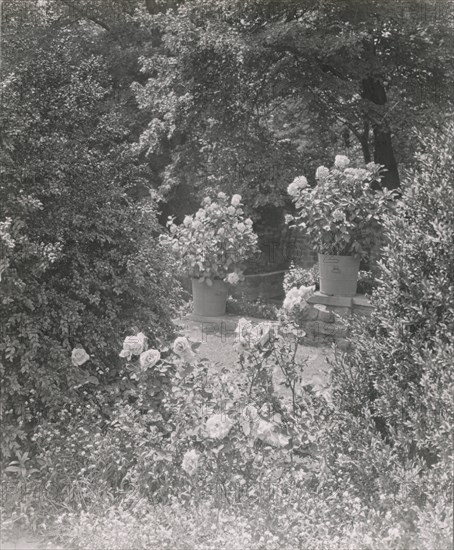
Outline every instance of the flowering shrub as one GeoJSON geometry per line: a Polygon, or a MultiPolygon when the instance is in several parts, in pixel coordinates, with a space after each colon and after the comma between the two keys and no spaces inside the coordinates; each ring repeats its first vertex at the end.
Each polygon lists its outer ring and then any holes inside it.
{"type": "Polygon", "coordinates": [[[186,216],[182,224],[177,226],[170,217],[168,222],[169,234],[161,236],[161,241],[171,249],[176,258],[181,272],[194,278],[211,285],[213,279],[220,279],[232,284],[236,284],[243,279],[243,262],[254,255],[258,251],[257,244],[257,236],[253,231],[251,218],[245,219],[241,205],[241,195],[233,195],[229,203],[226,193],[220,192],[216,201],[205,198],[200,209],[192,216],[186,216]]]}
{"type": "Polygon", "coordinates": [[[323,166],[318,168],[316,173],[317,185],[312,189],[304,176],[297,177],[288,187],[288,192],[295,204],[297,214],[293,217],[287,216],[287,220],[303,230],[308,236],[315,251],[322,254],[345,255],[354,255],[366,260],[371,251],[379,241],[381,222],[383,215],[389,209],[394,193],[387,191],[373,191],[373,184],[381,180],[381,170],[379,165],[370,162],[363,168],[351,168],[349,159],[338,154],[333,168],[329,169],[323,166]]]}

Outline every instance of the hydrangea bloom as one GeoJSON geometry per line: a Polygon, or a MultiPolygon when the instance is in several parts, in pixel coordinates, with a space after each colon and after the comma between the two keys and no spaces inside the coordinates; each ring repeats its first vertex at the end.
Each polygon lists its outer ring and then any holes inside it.
{"type": "Polygon", "coordinates": [[[231,273],[229,273],[226,278],[226,282],[230,284],[235,285],[239,283],[240,279],[237,273],[233,272],[231,273]]]}
{"type": "Polygon", "coordinates": [[[193,449],[186,452],[183,458],[182,464],[182,468],[187,474],[191,476],[195,474],[198,468],[199,464],[199,453],[193,449]]]}
{"type": "Polygon", "coordinates": [[[300,176],[296,178],[295,178],[292,183],[288,186],[287,191],[289,195],[294,197],[298,194],[299,190],[304,188],[308,186],[308,184],[307,180],[304,176],[300,176]]]}
{"type": "Polygon", "coordinates": [[[232,206],[236,207],[240,205],[242,197],[238,194],[236,194],[232,196],[231,203],[232,206]]]}
{"type": "Polygon", "coordinates": [[[139,361],[141,366],[144,371],[152,367],[159,361],[161,356],[159,351],[155,349],[149,349],[141,354],[139,361]]]}
{"type": "Polygon", "coordinates": [[[339,169],[340,170],[344,170],[350,163],[350,162],[349,158],[343,155],[336,155],[335,160],[335,167],[339,169]]]}
{"type": "Polygon", "coordinates": [[[283,307],[288,312],[292,311],[295,306],[302,308],[306,307],[306,301],[315,291],[315,286],[306,287],[304,286],[299,287],[301,288],[295,287],[292,288],[288,291],[284,300],[283,307]]]}
{"type": "Polygon", "coordinates": [[[144,351],[146,344],[146,337],[143,333],[139,333],[134,336],[130,336],[126,337],[123,343],[123,348],[119,355],[128,359],[129,361],[133,355],[140,355],[144,351]]]}
{"type": "Polygon", "coordinates": [[[207,420],[205,427],[208,437],[212,439],[222,439],[226,437],[230,431],[233,426],[233,422],[226,415],[222,414],[215,414],[207,420]]]}
{"type": "Polygon", "coordinates": [[[74,348],[72,351],[71,357],[72,363],[74,366],[80,366],[82,365],[90,359],[90,357],[87,353],[83,348],[74,348]]]}
{"type": "Polygon", "coordinates": [[[319,180],[319,179],[323,179],[329,176],[329,172],[330,173],[328,168],[324,166],[321,166],[317,168],[315,177],[319,180]]]}

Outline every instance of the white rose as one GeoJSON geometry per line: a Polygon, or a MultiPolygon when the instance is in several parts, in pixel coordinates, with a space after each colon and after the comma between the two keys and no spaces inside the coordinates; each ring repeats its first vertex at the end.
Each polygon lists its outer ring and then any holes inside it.
{"type": "Polygon", "coordinates": [[[242,411],[240,423],[243,431],[246,436],[250,435],[250,434],[255,432],[255,428],[258,423],[260,418],[258,414],[257,408],[253,405],[247,405],[242,411]]]}
{"type": "Polygon", "coordinates": [[[196,219],[204,219],[206,216],[206,214],[204,210],[200,209],[195,215],[196,219]]]}
{"type": "Polygon", "coordinates": [[[252,219],[249,218],[245,220],[245,222],[246,226],[251,227],[253,226],[253,222],[252,219]]]}
{"type": "Polygon", "coordinates": [[[208,437],[212,439],[222,439],[227,436],[233,426],[232,421],[226,415],[220,414],[215,414],[206,421],[205,427],[208,437]]]}
{"type": "Polygon", "coordinates": [[[191,226],[192,222],[192,217],[187,215],[184,219],[183,221],[183,225],[186,227],[187,227],[191,226]]]}
{"type": "Polygon", "coordinates": [[[193,449],[186,452],[183,458],[182,464],[182,468],[187,474],[191,476],[195,474],[198,468],[199,464],[199,453],[193,449]]]}
{"type": "Polygon", "coordinates": [[[140,355],[144,350],[146,343],[147,338],[143,333],[139,333],[134,336],[130,336],[126,337],[123,343],[123,349],[120,353],[120,357],[126,357],[129,361],[133,355],[140,355]]]}
{"type": "Polygon", "coordinates": [[[245,224],[241,222],[236,225],[236,228],[239,230],[237,231],[243,232],[247,229],[246,228],[245,224]]]}
{"type": "Polygon", "coordinates": [[[236,194],[232,196],[231,203],[232,206],[236,207],[240,205],[242,197],[238,194],[236,194]]]}
{"type": "Polygon", "coordinates": [[[139,359],[142,370],[146,370],[152,367],[159,361],[161,356],[159,351],[155,349],[149,349],[141,354],[139,359]]]}
{"type": "Polygon", "coordinates": [[[335,167],[339,169],[340,170],[344,170],[350,163],[350,162],[349,158],[343,155],[337,155],[335,158],[335,167]]]}
{"type": "Polygon", "coordinates": [[[227,209],[228,214],[233,215],[235,215],[236,212],[235,207],[231,206],[230,205],[227,209]]]}
{"type": "Polygon", "coordinates": [[[330,171],[329,170],[328,168],[324,166],[321,166],[317,168],[316,173],[316,179],[324,179],[329,176],[330,171]]]}
{"type": "Polygon", "coordinates": [[[174,342],[173,346],[173,350],[176,354],[180,356],[191,349],[190,346],[189,341],[184,337],[177,337],[174,342]]]}
{"type": "Polygon", "coordinates": [[[192,223],[192,225],[193,229],[197,229],[201,227],[201,225],[202,225],[200,221],[196,220],[192,223]]]}
{"type": "Polygon", "coordinates": [[[174,353],[178,355],[183,361],[190,363],[194,361],[195,355],[191,348],[189,341],[184,337],[179,337],[174,341],[173,348],[174,353]]]}
{"type": "Polygon", "coordinates": [[[87,353],[83,348],[74,348],[72,351],[71,357],[72,363],[74,366],[80,366],[87,362],[90,358],[90,357],[87,353]]]}
{"type": "Polygon", "coordinates": [[[237,336],[237,343],[242,347],[247,347],[249,339],[248,334],[252,327],[252,323],[248,320],[242,317],[238,322],[237,326],[234,332],[237,336]]]}

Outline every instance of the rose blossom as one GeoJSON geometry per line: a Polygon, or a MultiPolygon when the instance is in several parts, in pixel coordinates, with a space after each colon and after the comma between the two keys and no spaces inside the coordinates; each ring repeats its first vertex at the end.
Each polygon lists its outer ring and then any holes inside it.
{"type": "Polygon", "coordinates": [[[74,348],[72,351],[71,357],[72,363],[74,366],[80,366],[82,365],[90,359],[90,357],[87,353],[83,348],[74,348]]]}
{"type": "Polygon", "coordinates": [[[205,427],[209,438],[214,439],[222,439],[227,436],[231,429],[233,425],[232,421],[225,415],[221,414],[215,414],[206,421],[205,427]]]}
{"type": "Polygon", "coordinates": [[[123,350],[119,353],[120,357],[126,357],[129,361],[133,355],[140,355],[144,350],[146,342],[146,337],[143,333],[139,333],[134,336],[130,336],[126,337],[123,343],[123,350]]]}
{"type": "Polygon", "coordinates": [[[192,362],[194,358],[194,354],[191,348],[189,341],[184,337],[177,337],[174,342],[173,349],[174,353],[178,355],[182,360],[188,362],[192,362]]]}
{"type": "Polygon", "coordinates": [[[186,452],[184,455],[182,463],[182,468],[187,474],[191,476],[195,474],[198,468],[199,462],[199,454],[193,449],[186,452]]]}
{"type": "Polygon", "coordinates": [[[233,215],[234,215],[236,211],[235,208],[236,207],[231,206],[230,205],[227,209],[228,214],[233,215]]]}
{"type": "Polygon", "coordinates": [[[183,221],[183,225],[186,227],[187,227],[191,226],[192,222],[192,217],[188,215],[186,215],[183,221]]]}
{"type": "Polygon", "coordinates": [[[177,337],[174,342],[173,346],[173,350],[176,354],[180,356],[189,350],[190,350],[190,345],[188,340],[184,337],[177,337]]]}
{"type": "Polygon", "coordinates": [[[159,351],[155,349],[149,349],[141,354],[139,359],[142,370],[146,370],[154,366],[159,360],[161,356],[159,351]]]}

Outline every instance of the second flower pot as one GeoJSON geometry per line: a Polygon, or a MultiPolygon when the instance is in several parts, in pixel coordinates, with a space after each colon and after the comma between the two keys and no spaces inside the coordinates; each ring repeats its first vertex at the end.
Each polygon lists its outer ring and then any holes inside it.
{"type": "Polygon", "coordinates": [[[198,279],[192,278],[193,309],[194,314],[208,317],[213,316],[215,317],[224,315],[226,311],[226,303],[228,295],[228,288],[226,283],[221,280],[212,280],[212,286],[210,286],[204,281],[200,283],[198,279]]]}
{"type": "Polygon", "coordinates": [[[350,296],[356,295],[357,289],[357,283],[360,263],[360,259],[352,256],[342,256],[323,254],[318,254],[320,279],[320,291],[325,294],[329,295],[350,296]]]}

